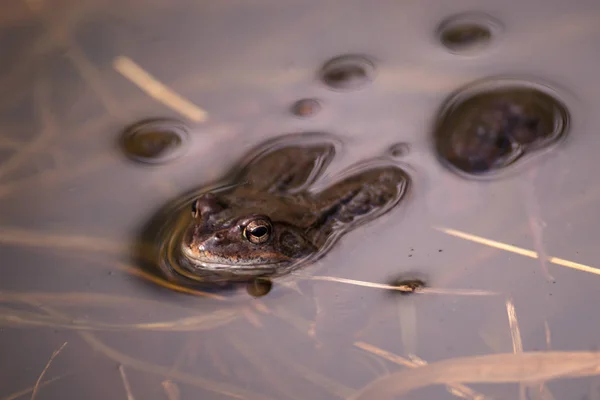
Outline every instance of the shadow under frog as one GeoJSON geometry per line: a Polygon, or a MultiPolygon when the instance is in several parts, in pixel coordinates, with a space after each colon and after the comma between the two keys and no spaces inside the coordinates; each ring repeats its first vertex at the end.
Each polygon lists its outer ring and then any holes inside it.
{"type": "Polygon", "coordinates": [[[158,262],[160,269],[169,280],[184,284],[248,282],[258,278],[271,278],[284,275],[322,257],[346,233],[390,211],[407,193],[411,181],[406,171],[392,158],[381,157],[366,160],[354,165],[338,175],[323,179],[323,174],[341,147],[341,142],[332,135],[313,133],[285,135],[269,141],[254,149],[217,184],[211,185],[183,196],[157,215],[158,229],[154,229],[153,243],[158,246],[158,262]]]}

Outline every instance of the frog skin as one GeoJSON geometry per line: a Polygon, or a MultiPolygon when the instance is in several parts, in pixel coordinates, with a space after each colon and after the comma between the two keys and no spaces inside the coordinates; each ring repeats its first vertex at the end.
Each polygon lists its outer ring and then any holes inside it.
{"type": "Polygon", "coordinates": [[[323,173],[335,156],[338,143],[333,138],[310,134],[300,134],[292,137],[286,136],[271,141],[255,150],[229,177],[235,184],[227,189],[200,194],[191,206],[192,220],[181,241],[182,264],[188,276],[215,276],[232,281],[250,280],[255,278],[280,276],[293,270],[304,261],[322,257],[343,234],[390,211],[406,194],[410,181],[409,175],[392,159],[376,158],[359,163],[326,182],[318,184],[323,173]]]}

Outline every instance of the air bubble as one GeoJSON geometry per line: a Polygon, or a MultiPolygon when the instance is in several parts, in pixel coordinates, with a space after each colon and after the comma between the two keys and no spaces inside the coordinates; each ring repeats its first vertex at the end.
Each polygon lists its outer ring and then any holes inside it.
{"type": "Polygon", "coordinates": [[[262,297],[270,293],[273,285],[272,281],[268,279],[256,279],[246,284],[247,293],[252,296],[257,298],[262,297]]]}
{"type": "Polygon", "coordinates": [[[332,59],[323,66],[320,72],[320,77],[323,82],[332,89],[345,91],[350,90],[356,90],[362,88],[372,81],[375,68],[373,63],[367,57],[356,55],[344,55],[332,59]]]}
{"type": "Polygon", "coordinates": [[[410,153],[411,148],[410,144],[403,142],[392,144],[388,149],[386,153],[395,158],[402,158],[406,156],[410,153]]]}
{"type": "Polygon", "coordinates": [[[437,30],[437,35],[441,43],[445,47],[451,52],[457,54],[470,54],[480,51],[489,45],[492,39],[500,33],[501,29],[501,24],[496,20],[486,14],[474,13],[466,13],[453,16],[443,21],[439,26],[437,30]]]}
{"type": "Polygon", "coordinates": [[[443,163],[456,171],[470,175],[483,175],[501,171],[525,156],[535,153],[556,143],[567,134],[570,117],[565,105],[557,99],[548,87],[530,82],[510,79],[499,79],[480,82],[458,91],[448,99],[442,108],[434,129],[434,141],[437,154],[443,163]]]}
{"type": "Polygon", "coordinates": [[[315,115],[320,111],[322,107],[320,101],[316,99],[312,98],[308,98],[304,99],[301,99],[293,103],[291,107],[291,111],[295,116],[304,118],[311,117],[315,115]]]}
{"type": "Polygon", "coordinates": [[[155,164],[168,162],[182,155],[185,150],[188,137],[187,129],[181,122],[167,119],[154,119],[140,122],[128,127],[123,134],[121,142],[123,150],[128,157],[139,162],[155,164]]]}

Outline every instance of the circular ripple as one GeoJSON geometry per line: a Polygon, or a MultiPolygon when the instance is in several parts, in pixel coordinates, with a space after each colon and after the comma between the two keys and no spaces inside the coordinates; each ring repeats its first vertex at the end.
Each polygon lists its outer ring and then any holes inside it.
{"type": "Polygon", "coordinates": [[[375,68],[373,62],[364,56],[356,55],[344,55],[332,59],[325,63],[319,74],[322,81],[331,89],[345,91],[352,90],[356,90],[365,86],[373,80],[375,68]]]}
{"type": "Polygon", "coordinates": [[[267,279],[255,279],[247,284],[246,288],[249,295],[256,298],[265,296],[271,292],[273,284],[271,280],[267,279]]]}
{"type": "Polygon", "coordinates": [[[501,30],[501,26],[500,22],[485,14],[477,13],[465,13],[450,17],[441,22],[437,30],[437,35],[440,42],[452,53],[461,54],[473,53],[481,50],[489,45],[493,37],[498,35],[501,30]]]}
{"type": "Polygon", "coordinates": [[[182,155],[185,150],[185,145],[188,139],[187,129],[181,122],[167,119],[153,119],[139,122],[127,128],[122,135],[121,143],[123,150],[128,157],[139,162],[155,164],[168,162],[182,155]]]}
{"type": "Polygon", "coordinates": [[[511,79],[497,79],[476,83],[456,92],[443,105],[434,128],[434,143],[436,152],[440,160],[454,171],[473,176],[491,174],[503,170],[524,156],[533,154],[556,143],[568,133],[570,115],[566,107],[548,87],[530,82],[511,79]]]}
{"type": "Polygon", "coordinates": [[[290,109],[293,114],[298,117],[304,118],[311,117],[315,115],[320,111],[322,107],[320,101],[316,99],[312,98],[307,98],[301,99],[293,103],[290,109]]]}
{"type": "Polygon", "coordinates": [[[398,142],[391,145],[387,150],[387,154],[395,158],[402,158],[406,156],[410,153],[411,147],[409,143],[402,142],[398,142]]]}

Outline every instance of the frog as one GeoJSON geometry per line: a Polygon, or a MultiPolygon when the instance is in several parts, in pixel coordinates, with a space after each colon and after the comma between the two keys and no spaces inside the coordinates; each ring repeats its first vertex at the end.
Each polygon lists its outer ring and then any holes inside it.
{"type": "Polygon", "coordinates": [[[324,174],[338,153],[340,141],[328,134],[304,133],[275,138],[252,151],[227,175],[226,181],[233,182],[224,189],[205,192],[194,198],[189,209],[191,220],[180,241],[181,263],[185,275],[194,279],[238,281],[251,281],[258,278],[271,278],[287,274],[305,264],[323,257],[343,235],[389,212],[396,207],[408,192],[412,180],[405,167],[396,160],[382,156],[360,161],[334,175],[324,178],[324,174]]]}

